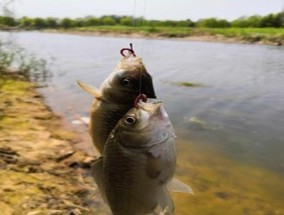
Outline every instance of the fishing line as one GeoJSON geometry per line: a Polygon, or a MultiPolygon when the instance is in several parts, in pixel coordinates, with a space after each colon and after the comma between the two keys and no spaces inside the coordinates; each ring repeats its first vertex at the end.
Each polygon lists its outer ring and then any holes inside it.
{"type": "MultiPolygon", "coordinates": [[[[139,84],[139,95],[143,94],[142,93],[142,71],[143,73],[142,69],[143,63],[140,68],[139,66],[140,71],[139,84]]],[[[146,0],[144,0],[143,3],[143,9],[142,24],[142,30],[144,27],[145,21],[146,5],[146,0]]],[[[141,57],[143,60],[144,54],[144,40],[142,37],[141,46],[141,57]]]]}
{"type": "Polygon", "coordinates": [[[133,31],[135,25],[135,21],[136,9],[136,0],[133,0],[133,11],[132,15],[133,13],[132,20],[132,29],[131,30],[133,31]]]}
{"type": "MultiPolygon", "coordinates": [[[[145,22],[146,10],[146,0],[144,0],[143,3],[143,9],[142,24],[142,28],[143,30],[145,26],[145,22]]],[[[143,58],[144,52],[144,39],[142,39],[141,50],[141,55],[143,58]]]]}
{"type": "MultiPolygon", "coordinates": [[[[134,102],[134,103],[135,108],[140,100],[141,100],[144,102],[148,101],[147,100],[147,96],[144,94],[142,94],[142,75],[144,67],[144,66],[141,59],[141,61],[139,59],[138,63],[140,64],[136,65],[138,66],[139,78],[138,85],[139,89],[138,91],[139,93],[134,102]]],[[[136,57],[135,51],[134,51],[132,43],[130,43],[130,48],[125,48],[121,49],[120,54],[124,57],[126,58],[131,56],[132,54],[132,57],[136,57]],[[127,56],[126,54],[127,51],[127,56]]],[[[133,6],[132,23],[131,34],[135,33],[134,28],[135,30],[136,22],[136,0],[133,0],[133,6]]],[[[144,0],[143,3],[143,10],[142,23],[142,28],[144,28],[145,22],[146,5],[146,0],[144,0]]],[[[141,58],[144,56],[144,40],[142,37],[141,44],[141,58]]],[[[134,37],[135,36],[131,37],[134,38],[134,37]]]]}

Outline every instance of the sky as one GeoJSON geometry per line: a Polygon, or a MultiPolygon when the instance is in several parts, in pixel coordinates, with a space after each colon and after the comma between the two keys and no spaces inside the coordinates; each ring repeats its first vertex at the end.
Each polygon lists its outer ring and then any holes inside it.
{"type": "MultiPolygon", "coordinates": [[[[196,21],[199,19],[213,17],[222,19],[233,20],[242,16],[259,15],[266,15],[270,13],[277,13],[284,9],[284,0],[15,0],[12,6],[13,7],[17,17],[27,16],[32,17],[59,17],[57,18],[69,17],[73,18],[89,16],[90,15],[99,17],[103,15],[128,15],[137,17],[142,16],[146,19],[171,20],[182,20],[189,19],[196,21]]],[[[2,3],[8,0],[0,0],[2,3]]]]}

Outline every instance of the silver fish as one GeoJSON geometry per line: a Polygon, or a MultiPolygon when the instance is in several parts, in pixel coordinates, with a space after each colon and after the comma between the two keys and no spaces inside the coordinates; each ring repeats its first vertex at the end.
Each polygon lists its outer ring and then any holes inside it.
{"type": "Polygon", "coordinates": [[[92,95],[95,99],[91,108],[89,132],[92,138],[94,144],[100,153],[103,153],[104,146],[108,136],[119,120],[127,111],[131,109],[136,98],[140,94],[144,94],[149,98],[156,98],[151,75],[147,71],[140,58],[132,56],[122,58],[114,70],[105,80],[100,87],[99,90],[91,86],[79,81],[77,81],[80,87],[92,95]]]}
{"type": "Polygon", "coordinates": [[[174,204],[172,200],[167,186],[173,177],[176,164],[175,136],[172,125],[164,108],[161,102],[155,102],[149,103],[139,102],[137,106],[128,111],[119,121],[108,137],[102,157],[95,162],[92,166],[93,176],[104,199],[110,207],[113,215],[135,215],[158,214],[172,214],[174,210],[174,204]],[[156,211],[161,207],[161,213],[156,211]]]}

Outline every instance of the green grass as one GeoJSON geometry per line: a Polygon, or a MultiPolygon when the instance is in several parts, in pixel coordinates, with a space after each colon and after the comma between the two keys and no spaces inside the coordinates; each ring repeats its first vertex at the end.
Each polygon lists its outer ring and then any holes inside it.
{"type": "Polygon", "coordinates": [[[137,33],[141,34],[145,36],[152,36],[150,35],[169,37],[180,37],[187,36],[191,35],[193,30],[190,28],[181,28],[161,27],[151,27],[147,26],[143,27],[135,27],[121,26],[118,25],[114,26],[104,26],[88,27],[84,27],[68,29],[70,31],[88,32],[109,33],[115,33],[128,34],[137,33]]]}
{"type": "Polygon", "coordinates": [[[232,38],[237,38],[250,42],[266,41],[271,42],[279,42],[284,40],[284,28],[226,28],[222,29],[201,29],[201,31],[210,35],[221,35],[225,37],[232,38]]]}
{"type": "Polygon", "coordinates": [[[74,28],[66,30],[68,32],[95,33],[101,33],[128,34],[132,34],[136,33],[142,36],[151,37],[179,38],[194,36],[201,37],[209,36],[214,37],[221,37],[225,39],[235,39],[239,41],[243,41],[251,43],[259,42],[270,43],[279,43],[284,44],[284,28],[197,28],[175,27],[153,27],[147,26],[143,27],[139,27],[121,26],[118,25],[114,26],[106,26],[86,27],[74,28]]]}

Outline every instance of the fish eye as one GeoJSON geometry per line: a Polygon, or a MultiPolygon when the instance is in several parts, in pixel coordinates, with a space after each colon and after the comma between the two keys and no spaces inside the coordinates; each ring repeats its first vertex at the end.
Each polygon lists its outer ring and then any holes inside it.
{"type": "Polygon", "coordinates": [[[132,116],[128,116],[125,120],[125,123],[129,125],[134,124],[136,122],[136,118],[132,116]]]}
{"type": "Polygon", "coordinates": [[[125,78],[123,79],[122,79],[121,83],[122,85],[127,87],[130,86],[131,86],[131,80],[129,78],[125,78]]]}

